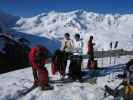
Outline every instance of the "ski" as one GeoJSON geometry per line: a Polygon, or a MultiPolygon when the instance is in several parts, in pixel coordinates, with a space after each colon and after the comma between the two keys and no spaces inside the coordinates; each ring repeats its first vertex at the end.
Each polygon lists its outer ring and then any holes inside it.
{"type": "Polygon", "coordinates": [[[38,87],[39,86],[32,85],[32,86],[25,91],[25,90],[21,92],[21,95],[24,96],[26,95],[38,87]]]}
{"type": "Polygon", "coordinates": [[[69,79],[57,80],[52,80],[48,81],[52,84],[59,83],[69,83],[74,82],[74,81],[68,78],[69,79]]]}
{"type": "Polygon", "coordinates": [[[33,85],[29,88],[28,87],[22,90],[18,90],[14,98],[16,99],[16,100],[25,96],[32,91],[38,87],[33,85]]]}

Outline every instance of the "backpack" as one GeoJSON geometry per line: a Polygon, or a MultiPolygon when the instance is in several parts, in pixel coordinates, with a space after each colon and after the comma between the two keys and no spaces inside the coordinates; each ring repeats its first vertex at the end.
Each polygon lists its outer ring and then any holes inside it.
{"type": "Polygon", "coordinates": [[[44,58],[45,60],[45,51],[38,49],[36,53],[35,54],[35,61],[38,65],[39,64],[41,63],[44,58]]]}
{"type": "Polygon", "coordinates": [[[56,51],[53,58],[56,62],[57,69],[59,70],[63,69],[61,68],[65,66],[63,65],[64,63],[64,58],[65,60],[64,56],[64,52],[60,51],[61,50],[56,50],[56,51]]]}

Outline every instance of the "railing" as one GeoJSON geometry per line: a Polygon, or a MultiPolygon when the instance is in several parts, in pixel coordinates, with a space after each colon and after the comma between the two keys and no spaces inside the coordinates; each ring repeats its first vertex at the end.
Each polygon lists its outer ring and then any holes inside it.
{"type": "MultiPolygon", "coordinates": [[[[95,51],[94,53],[94,57],[97,58],[111,57],[115,57],[118,56],[116,57],[120,56],[133,55],[133,51],[126,51],[122,49],[118,49],[116,50],[101,51],[95,51]]],[[[83,57],[83,59],[88,59],[89,57],[89,55],[82,55],[83,57]]],[[[51,58],[50,57],[47,61],[47,63],[50,63],[51,62],[51,58]]]]}

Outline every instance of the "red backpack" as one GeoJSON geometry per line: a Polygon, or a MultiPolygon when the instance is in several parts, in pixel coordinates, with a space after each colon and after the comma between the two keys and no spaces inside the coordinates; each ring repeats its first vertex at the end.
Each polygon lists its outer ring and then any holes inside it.
{"type": "Polygon", "coordinates": [[[40,46],[37,46],[37,51],[35,53],[35,63],[37,63],[38,64],[42,62],[42,59],[43,61],[46,57],[46,49],[42,46],[38,45],[40,46]]]}

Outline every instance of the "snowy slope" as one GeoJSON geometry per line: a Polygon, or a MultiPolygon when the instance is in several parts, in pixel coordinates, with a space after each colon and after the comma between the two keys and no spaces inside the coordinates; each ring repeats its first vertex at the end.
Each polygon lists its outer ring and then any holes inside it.
{"type": "Polygon", "coordinates": [[[129,50],[133,50],[133,45],[132,47],[133,39],[133,14],[123,14],[125,15],[117,14],[113,14],[115,15],[109,14],[101,14],[92,12],[88,12],[83,10],[74,10],[76,11],[66,12],[58,12],[52,11],[47,13],[43,13],[36,16],[30,18],[16,17],[0,12],[0,27],[4,27],[8,29],[11,29],[21,36],[21,33],[24,33],[23,37],[29,38],[32,44],[30,45],[32,46],[35,44],[40,43],[44,44],[51,52],[60,47],[60,41],[63,37],[64,33],[69,32],[73,38],[74,33],[80,33],[83,39],[85,44],[84,47],[84,53],[86,53],[86,42],[89,38],[90,35],[94,35],[94,39],[96,44],[95,49],[101,50],[102,48],[106,50],[109,49],[109,43],[111,42],[115,43],[115,41],[119,41],[119,48],[121,48],[129,50]],[[42,41],[38,41],[38,39],[32,38],[31,37],[33,36],[41,37],[45,37],[46,38],[42,41]],[[48,40],[50,41],[46,42],[44,42],[48,40]]]}
{"type": "MultiPolygon", "coordinates": [[[[0,75],[0,100],[45,100],[43,99],[48,100],[112,100],[114,99],[110,96],[106,98],[103,98],[104,92],[104,85],[108,85],[114,88],[121,82],[121,80],[113,78],[115,74],[119,74],[118,73],[117,71],[116,73],[111,71],[110,70],[111,74],[107,74],[96,79],[96,83],[93,84],[89,83],[82,83],[76,82],[64,84],[62,87],[59,83],[57,84],[53,84],[54,86],[54,90],[50,91],[46,91],[42,92],[39,87],[35,89],[26,95],[25,96],[21,95],[24,90],[26,90],[32,86],[33,79],[32,74],[31,68],[27,68],[21,70],[15,71],[0,75]],[[110,82],[107,81],[111,80],[114,79],[114,81],[110,82]]],[[[118,61],[117,64],[127,62],[129,58],[129,56],[125,56],[118,59],[116,60],[118,61]]],[[[46,66],[49,72],[49,76],[55,79],[55,78],[59,79],[59,75],[54,76],[52,75],[51,74],[51,68],[49,64],[46,66]]],[[[104,61],[104,66],[107,66],[109,62],[108,58],[105,58],[106,64],[104,61]]],[[[101,63],[101,61],[99,58],[99,63],[101,63]]],[[[105,72],[101,73],[104,74],[104,73],[105,72]]]]}

